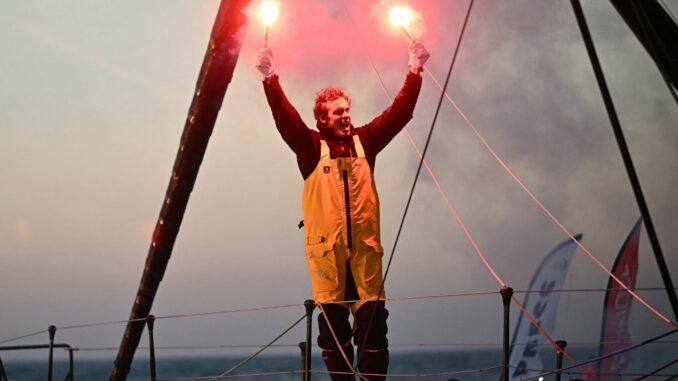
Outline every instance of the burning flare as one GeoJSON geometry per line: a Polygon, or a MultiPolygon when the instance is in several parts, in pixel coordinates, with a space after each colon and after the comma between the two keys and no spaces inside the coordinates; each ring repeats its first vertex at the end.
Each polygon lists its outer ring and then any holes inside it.
{"type": "Polygon", "coordinates": [[[412,9],[407,6],[392,6],[390,12],[390,20],[392,24],[399,27],[406,28],[412,20],[412,9]]]}
{"type": "Polygon", "coordinates": [[[272,25],[277,19],[279,15],[279,7],[275,2],[271,1],[265,1],[260,4],[259,9],[259,15],[261,20],[264,25],[268,27],[272,25]]]}

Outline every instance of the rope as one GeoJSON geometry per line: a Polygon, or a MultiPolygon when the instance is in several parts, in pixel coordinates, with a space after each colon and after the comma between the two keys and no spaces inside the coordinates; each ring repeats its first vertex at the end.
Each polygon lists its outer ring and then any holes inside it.
{"type": "Polygon", "coordinates": [[[444,93],[446,98],[489,152],[505,170],[518,184],[527,194],[547,215],[551,220],[609,276],[626,291],[630,294],[653,313],[668,324],[674,327],[678,327],[678,324],[673,322],[654,308],[648,303],[634,292],[604,266],[589,250],[584,244],[574,238],[574,236],[530,190],[497,153],[494,149],[485,139],[440,84],[430,71],[426,71],[429,76],[433,81],[444,93]]]}
{"type": "MultiPolygon", "coordinates": [[[[389,347],[397,347],[401,348],[414,347],[427,347],[434,348],[457,347],[500,347],[504,344],[496,342],[486,342],[482,343],[476,342],[453,342],[451,343],[389,343],[389,347]]],[[[239,345],[190,345],[168,346],[155,346],[155,350],[181,350],[214,349],[244,349],[259,348],[263,344],[243,344],[239,345]]],[[[583,342],[572,342],[568,341],[567,347],[580,346],[597,346],[601,344],[614,345],[622,344],[629,345],[641,343],[637,341],[617,341],[595,342],[581,341],[583,342]]],[[[75,351],[107,351],[118,350],[118,347],[78,347],[71,349],[75,351]]],[[[268,346],[270,348],[298,348],[298,344],[276,344],[268,346]]],[[[655,345],[673,345],[678,344],[678,340],[667,340],[649,343],[655,345]]],[[[512,343],[513,347],[518,346],[535,345],[534,343],[522,342],[512,343]]],[[[535,346],[553,346],[549,343],[539,343],[535,346]]],[[[144,350],[149,350],[148,346],[140,346],[139,349],[144,350]]]]}
{"type": "Polygon", "coordinates": [[[63,330],[81,328],[85,328],[101,326],[120,324],[124,324],[136,322],[145,322],[147,318],[143,317],[145,318],[140,318],[127,320],[109,321],[90,323],[81,324],[75,325],[61,326],[57,327],[57,330],[63,330]]]}
{"type": "MultiPolygon", "coordinates": [[[[585,364],[578,364],[576,360],[567,352],[563,349],[560,349],[553,338],[551,337],[526,309],[519,301],[515,295],[511,296],[513,301],[519,308],[528,319],[540,332],[551,344],[555,349],[560,351],[569,360],[574,364],[573,367],[580,367],[585,364]]],[[[593,380],[597,380],[593,373],[582,367],[582,371],[586,374],[593,380]]]]}
{"type": "MultiPolygon", "coordinates": [[[[604,375],[607,376],[647,376],[647,373],[631,373],[608,372],[597,373],[602,376],[604,375]]],[[[563,371],[559,373],[570,375],[577,375],[588,374],[584,373],[575,371],[563,371]]],[[[550,370],[538,368],[525,368],[525,370],[532,371],[546,372],[550,370]]],[[[670,376],[665,374],[658,374],[656,373],[652,375],[657,377],[664,376],[670,376]]],[[[513,369],[517,369],[517,366],[509,366],[513,369]]]]}
{"type": "Polygon", "coordinates": [[[581,363],[547,372],[526,378],[522,379],[524,381],[535,379],[566,370],[592,363],[597,362],[604,359],[615,356],[643,346],[656,341],[660,339],[671,335],[678,332],[678,329],[674,329],[665,333],[644,341],[634,345],[629,346],[600,357],[594,358],[581,363]]]}
{"type": "Polygon", "coordinates": [[[216,377],[222,379],[232,378],[253,377],[273,376],[280,375],[290,375],[303,373],[303,371],[297,370],[293,370],[291,371],[263,372],[259,373],[241,374],[237,375],[221,376],[203,376],[189,377],[185,377],[166,379],[158,379],[158,381],[179,381],[202,380],[212,380],[216,377]]]}
{"type": "MultiPolygon", "coordinates": [[[[440,294],[429,295],[415,296],[409,296],[390,298],[384,298],[380,300],[387,301],[395,301],[416,300],[446,298],[452,297],[473,296],[489,295],[494,294],[498,294],[498,291],[479,291],[477,292],[468,292],[460,293],[440,294]]],[[[329,302],[325,302],[322,304],[338,304],[353,303],[373,301],[372,299],[357,299],[355,300],[350,300],[329,302]]]]}
{"type": "MultiPolygon", "coordinates": [[[[449,209],[453,214],[458,223],[462,228],[467,237],[472,244],[476,252],[490,272],[502,287],[507,286],[489,263],[463,222],[449,200],[436,177],[426,161],[426,167],[440,193],[443,197],[449,209]]],[[[519,303],[514,295],[513,299],[522,311],[529,319],[550,342],[556,349],[557,346],[553,340],[528,312],[520,302],[519,303]]],[[[406,127],[407,136],[421,159],[419,169],[425,160],[424,156],[427,146],[425,146],[424,155],[420,152],[409,131],[406,127]]],[[[446,91],[447,83],[449,79],[449,73],[444,86],[441,86],[429,70],[425,70],[442,91],[441,100],[444,95],[451,101],[446,91]]],[[[391,99],[381,77],[372,60],[370,59],[371,65],[378,77],[383,90],[388,98],[391,99]]],[[[573,357],[564,351],[562,351],[571,362],[576,363],[573,357]]],[[[465,21],[464,28],[468,19],[468,13],[465,21]]],[[[390,266],[391,258],[388,262],[390,266]]],[[[458,42],[457,48],[460,46],[458,42]]],[[[436,115],[439,109],[436,111],[436,115]]],[[[428,139],[426,144],[428,145],[428,139]]]]}
{"type": "MultiPolygon", "coordinates": [[[[465,370],[428,373],[393,374],[389,374],[388,377],[398,378],[411,377],[423,378],[424,377],[434,377],[469,374],[478,373],[482,373],[498,369],[503,366],[500,365],[490,367],[465,370]]],[[[235,375],[228,376],[220,378],[252,377],[265,376],[286,375],[301,374],[304,372],[300,370],[294,370],[292,371],[266,372],[235,375]]],[[[188,377],[165,379],[158,379],[158,381],[179,381],[202,380],[209,380],[213,378],[213,376],[203,376],[199,377],[188,377]]],[[[315,374],[353,374],[346,372],[331,372],[323,370],[312,370],[311,372],[315,374]]],[[[384,376],[378,374],[364,373],[365,376],[384,376]]]]}
{"type": "MultiPolygon", "coordinates": [[[[503,288],[504,282],[489,263],[477,244],[475,240],[457,212],[432,169],[427,161],[422,154],[409,129],[410,128],[405,127],[405,131],[409,141],[430,175],[439,193],[443,199],[446,205],[472,245],[483,263],[491,274],[503,288]]],[[[392,98],[388,92],[383,81],[383,79],[379,73],[373,61],[370,56],[369,61],[378,78],[383,91],[390,102],[392,102],[392,98]]]]}
{"type": "MultiPolygon", "coordinates": [[[[167,319],[191,317],[207,316],[212,315],[234,313],[268,310],[303,306],[303,304],[287,304],[285,305],[279,305],[256,307],[231,309],[225,310],[203,312],[157,316],[155,318],[156,320],[167,319]]],[[[56,330],[62,330],[80,328],[85,328],[110,325],[119,324],[124,324],[136,322],[146,322],[146,317],[141,318],[126,320],[109,321],[89,323],[74,325],[58,326],[56,330]]],[[[34,333],[35,334],[46,332],[46,330],[34,333]]],[[[28,337],[34,334],[20,337],[28,337]]],[[[4,342],[0,342],[1,345],[4,342]]]]}
{"type": "MultiPolygon", "coordinates": [[[[403,214],[389,258],[387,265],[376,300],[379,300],[384,289],[385,282],[387,278],[394,255],[411,202],[418,180],[430,142],[432,135],[442,104],[445,92],[443,88],[440,96],[423,151],[421,152],[420,159],[403,214]]],[[[454,64],[458,55],[459,50],[472,8],[474,0],[471,0],[464,21],[447,74],[445,82],[445,89],[449,82],[454,64]]],[[[363,342],[360,347],[364,349],[370,331],[373,324],[377,309],[375,308],[371,315],[363,342]]],[[[357,357],[359,362],[362,353],[360,352],[357,357]]],[[[496,279],[501,283],[501,279],[496,279]]]]}
{"type": "Polygon", "coordinates": [[[156,317],[156,320],[162,319],[181,318],[187,317],[206,316],[211,315],[233,313],[248,312],[266,310],[287,308],[296,307],[303,307],[303,304],[287,304],[283,305],[279,305],[258,307],[244,308],[224,310],[208,312],[192,313],[185,314],[165,315],[167,316],[156,317]]]}
{"type": "MultiPolygon", "coordinates": [[[[503,288],[505,284],[497,274],[485,257],[470,233],[449,200],[446,194],[442,188],[437,178],[419,150],[408,128],[406,128],[407,135],[415,150],[421,158],[422,162],[425,162],[427,170],[433,179],[438,190],[450,210],[468,238],[471,242],[477,253],[487,268],[503,288]]],[[[557,349],[555,342],[531,316],[526,310],[522,304],[517,301],[514,296],[513,299],[525,315],[530,316],[530,320],[551,343],[557,349]]],[[[386,89],[382,79],[377,70],[371,58],[370,62],[379,79],[380,83],[388,98],[391,99],[386,89]]],[[[433,76],[430,71],[426,71],[451,102],[452,101],[445,89],[447,86],[440,86],[439,82],[433,76]]],[[[573,357],[564,351],[563,352],[571,362],[576,363],[573,357]]],[[[535,290],[525,290],[520,292],[535,292],[535,290]]]]}
{"type": "MultiPolygon", "coordinates": [[[[268,310],[304,306],[301,304],[286,304],[284,305],[263,306],[257,307],[230,309],[226,310],[199,312],[195,313],[179,314],[160,316],[155,316],[156,320],[177,318],[207,316],[211,315],[268,310]]],[[[395,297],[381,299],[388,302],[400,301],[433,299],[497,294],[500,292],[487,290],[483,291],[453,293],[435,294],[395,297]]],[[[61,330],[81,328],[85,328],[133,322],[141,322],[147,320],[144,318],[138,319],[96,322],[74,325],[57,326],[57,330],[61,330]]],[[[619,289],[597,288],[586,288],[582,289],[553,289],[549,292],[601,292],[619,289]]],[[[42,330],[0,341],[0,345],[45,333],[48,330],[42,330]]],[[[323,304],[331,304],[354,303],[368,300],[357,299],[332,302],[328,302],[323,304]]],[[[664,291],[665,289],[661,287],[648,287],[644,288],[636,288],[635,291],[664,291]]],[[[540,292],[539,290],[514,290],[514,294],[525,293],[540,292]]],[[[214,348],[244,347],[242,346],[214,346],[214,348]]],[[[101,348],[93,349],[81,348],[81,350],[106,350],[109,348],[101,348]]],[[[110,349],[119,350],[116,347],[110,349]]],[[[591,342],[590,344],[599,344],[591,342]]]]}
{"type": "Polygon", "coordinates": [[[678,363],[678,358],[677,358],[645,375],[639,377],[631,381],[638,381],[642,380],[651,376],[657,375],[660,371],[665,369],[671,366],[676,363],[678,363]]]}
{"type": "Polygon", "coordinates": [[[241,366],[247,363],[273,344],[288,332],[292,329],[299,323],[306,318],[306,314],[305,314],[295,322],[288,328],[270,342],[261,348],[256,352],[247,358],[243,360],[218,376],[214,380],[221,378],[228,375],[237,369],[241,366]]]}
{"type": "MultiPolygon", "coordinates": [[[[550,292],[590,292],[615,291],[620,289],[618,288],[585,288],[581,289],[554,289],[548,291],[550,292]]],[[[636,288],[631,290],[638,291],[665,291],[666,289],[662,287],[646,287],[644,288],[636,288]]],[[[543,292],[542,290],[514,290],[514,293],[524,293],[543,292]]],[[[678,288],[675,289],[678,290],[678,288]]]]}
{"type": "MultiPolygon", "coordinates": [[[[502,364],[490,367],[482,368],[465,370],[453,371],[437,372],[433,373],[411,373],[393,374],[389,373],[388,375],[373,373],[357,373],[358,375],[369,376],[386,376],[390,378],[413,377],[432,377],[443,376],[456,375],[477,373],[481,373],[501,368],[502,364]]],[[[347,372],[337,372],[319,371],[315,371],[312,373],[335,374],[340,374],[347,375],[352,374],[347,372]]]]}
{"type": "Polygon", "coordinates": [[[3,344],[19,340],[25,338],[35,336],[39,334],[42,334],[47,332],[47,330],[41,330],[39,331],[38,331],[12,338],[3,340],[4,341],[0,341],[0,344],[3,344]]]}

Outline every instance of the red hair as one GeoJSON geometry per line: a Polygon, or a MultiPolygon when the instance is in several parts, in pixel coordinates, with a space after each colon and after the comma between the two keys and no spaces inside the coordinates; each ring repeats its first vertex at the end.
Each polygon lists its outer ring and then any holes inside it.
{"type": "Polygon", "coordinates": [[[344,89],[336,87],[326,87],[328,88],[321,89],[316,95],[314,107],[313,111],[316,121],[320,121],[320,116],[326,115],[327,111],[326,105],[327,103],[339,98],[343,98],[347,100],[350,106],[351,101],[348,95],[344,89]]]}

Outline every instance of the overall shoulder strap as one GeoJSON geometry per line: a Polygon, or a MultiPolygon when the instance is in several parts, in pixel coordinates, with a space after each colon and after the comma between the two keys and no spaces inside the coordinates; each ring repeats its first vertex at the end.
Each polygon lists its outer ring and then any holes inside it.
{"type": "Polygon", "coordinates": [[[320,151],[320,158],[321,160],[330,158],[330,152],[329,147],[324,139],[320,139],[320,146],[321,144],[320,151]]]}
{"type": "Polygon", "coordinates": [[[360,158],[364,158],[365,156],[364,150],[362,145],[361,145],[359,136],[356,134],[354,135],[353,136],[354,145],[356,152],[357,156],[360,158]]]}

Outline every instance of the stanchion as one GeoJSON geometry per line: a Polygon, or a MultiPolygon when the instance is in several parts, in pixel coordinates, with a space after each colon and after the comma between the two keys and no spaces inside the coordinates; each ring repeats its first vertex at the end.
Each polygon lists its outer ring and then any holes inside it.
{"type": "Polygon", "coordinates": [[[56,331],[56,327],[54,325],[50,325],[48,328],[49,338],[49,344],[48,367],[47,381],[52,381],[53,359],[53,354],[54,340],[56,331]]]}
{"type": "Polygon", "coordinates": [[[0,359],[0,380],[3,381],[8,381],[7,378],[6,372],[3,365],[1,358],[0,359]]]}
{"type": "Polygon", "coordinates": [[[303,370],[304,368],[304,372],[301,373],[301,379],[302,381],[306,381],[306,371],[305,373],[306,365],[306,342],[300,342],[299,341],[298,346],[300,348],[301,356],[301,365],[303,370]]]}
{"type": "Polygon", "coordinates": [[[311,366],[311,347],[312,325],[313,311],[315,307],[315,302],[312,300],[306,300],[304,304],[306,311],[306,341],[305,345],[303,358],[304,362],[304,375],[302,379],[304,381],[311,381],[311,372],[310,374],[311,366]]]}
{"type": "Polygon", "coordinates": [[[67,348],[69,355],[69,373],[67,379],[67,381],[74,381],[74,359],[73,352],[78,349],[68,348],[67,348]]]}
{"type": "Polygon", "coordinates": [[[156,367],[154,345],[154,323],[155,319],[154,315],[147,315],[146,321],[148,329],[149,343],[149,360],[151,377],[151,381],[156,381],[156,367]]]}
{"type": "Polygon", "coordinates": [[[502,381],[508,381],[509,377],[509,352],[510,348],[509,327],[509,320],[510,304],[511,298],[513,294],[513,289],[507,286],[501,287],[500,293],[502,297],[503,307],[503,352],[502,381]]]}
{"type": "Polygon", "coordinates": [[[564,340],[560,340],[556,341],[556,343],[557,348],[556,353],[556,367],[558,370],[556,373],[556,381],[560,381],[561,378],[561,374],[560,369],[562,368],[563,362],[563,352],[566,346],[567,346],[567,342],[564,340]]]}

